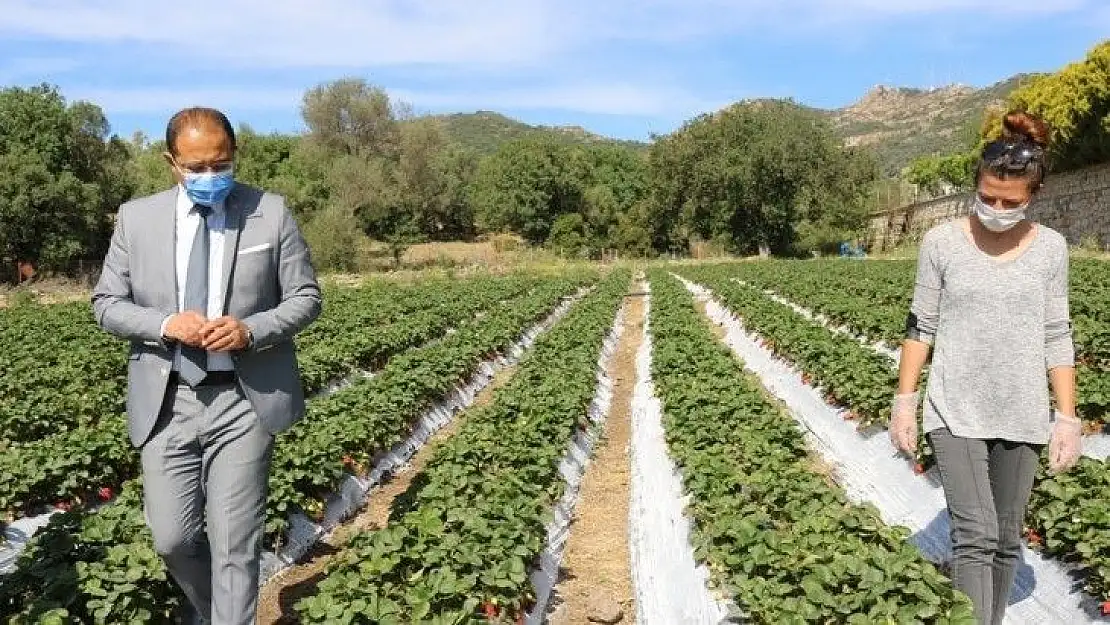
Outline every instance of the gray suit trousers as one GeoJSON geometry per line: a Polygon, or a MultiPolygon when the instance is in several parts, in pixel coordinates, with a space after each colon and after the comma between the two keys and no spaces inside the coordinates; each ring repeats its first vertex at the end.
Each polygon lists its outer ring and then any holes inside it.
{"type": "Polygon", "coordinates": [[[158,553],[162,555],[169,571],[199,614],[214,625],[244,625],[255,624],[259,581],[259,571],[269,469],[274,438],[262,425],[238,384],[193,388],[183,385],[171,385],[154,433],[141,449],[146,514],[158,553]]]}

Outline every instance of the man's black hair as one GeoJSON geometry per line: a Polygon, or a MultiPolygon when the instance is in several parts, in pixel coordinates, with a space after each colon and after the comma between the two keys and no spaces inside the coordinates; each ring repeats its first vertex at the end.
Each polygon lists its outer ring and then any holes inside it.
{"type": "Polygon", "coordinates": [[[220,111],[212,108],[202,107],[192,107],[184,109],[172,116],[167,125],[166,134],[166,141],[167,149],[171,154],[176,156],[176,142],[177,138],[185,128],[192,126],[198,126],[204,123],[214,124],[222,128],[229,140],[233,152],[238,148],[234,129],[228,118],[220,111]]]}

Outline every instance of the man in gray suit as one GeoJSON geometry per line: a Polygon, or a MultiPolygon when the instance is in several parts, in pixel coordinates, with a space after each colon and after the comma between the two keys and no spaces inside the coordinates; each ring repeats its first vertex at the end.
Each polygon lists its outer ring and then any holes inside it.
{"type": "Polygon", "coordinates": [[[282,198],[234,181],[235,134],[225,115],[212,109],[194,108],[181,111],[168,122],[166,157],[180,185],[165,192],[131,201],[120,208],[109,250],[92,300],[96,321],[105,330],[130,341],[127,408],[131,442],[141,449],[146,515],[158,550],[200,619],[219,625],[255,623],[267,484],[274,436],[302,417],[306,408],[292,339],[321,312],[321,295],[307,247],[282,198]]]}

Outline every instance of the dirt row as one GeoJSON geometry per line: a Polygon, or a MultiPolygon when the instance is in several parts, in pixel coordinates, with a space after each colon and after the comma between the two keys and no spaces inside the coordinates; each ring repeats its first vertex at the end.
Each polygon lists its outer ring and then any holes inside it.
{"type": "MultiPolygon", "coordinates": [[[[642,295],[634,294],[628,298],[622,336],[606,372],[614,384],[611,410],[581,485],[569,539],[562,562],[558,584],[554,590],[548,620],[553,625],[567,625],[593,622],[610,623],[632,623],[634,619],[633,593],[629,560],[628,533],[628,509],[630,482],[631,397],[635,383],[635,354],[643,338],[644,304],[642,295]]],[[[511,379],[516,367],[503,369],[479,395],[474,404],[437,433],[413,457],[406,468],[369,493],[363,511],[322,539],[302,560],[273,578],[261,589],[257,622],[261,625],[284,625],[298,622],[293,607],[298,600],[314,592],[332,558],[357,533],[386,526],[395,498],[407,491],[416,475],[420,474],[438,447],[464,425],[468,411],[490,403],[495,391],[511,379]]]]}

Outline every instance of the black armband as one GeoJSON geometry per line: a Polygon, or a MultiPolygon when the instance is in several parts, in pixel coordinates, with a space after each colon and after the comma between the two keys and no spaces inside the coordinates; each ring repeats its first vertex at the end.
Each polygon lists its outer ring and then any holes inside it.
{"type": "Polygon", "coordinates": [[[922,338],[922,331],[919,324],[919,320],[916,314],[912,311],[908,313],[905,325],[906,338],[913,340],[925,342],[922,338]]]}

